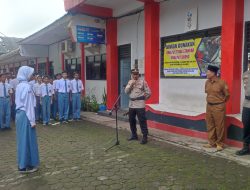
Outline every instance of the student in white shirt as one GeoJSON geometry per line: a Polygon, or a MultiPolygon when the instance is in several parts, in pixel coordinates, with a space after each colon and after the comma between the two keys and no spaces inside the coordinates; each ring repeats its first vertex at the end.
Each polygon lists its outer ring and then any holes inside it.
{"type": "Polygon", "coordinates": [[[32,87],[33,90],[36,98],[36,106],[35,111],[36,121],[41,121],[42,119],[42,108],[40,99],[41,97],[41,91],[42,77],[38,75],[37,78],[37,83],[35,83],[32,87]]]}
{"type": "Polygon", "coordinates": [[[56,84],[56,89],[57,87],[58,93],[59,115],[60,123],[65,122],[63,123],[68,123],[69,109],[69,94],[71,90],[71,84],[69,80],[67,78],[67,73],[68,72],[64,71],[62,73],[62,79],[58,80],[56,84]]]}
{"type": "Polygon", "coordinates": [[[15,94],[16,88],[19,82],[16,78],[16,77],[13,73],[12,78],[10,81],[10,84],[13,90],[13,92],[11,98],[11,117],[14,122],[15,120],[15,116],[16,112],[15,109],[16,111],[15,98],[15,94]]]}
{"type": "Polygon", "coordinates": [[[80,120],[81,120],[80,114],[81,108],[81,94],[84,89],[82,81],[79,78],[79,73],[75,72],[74,74],[74,78],[71,82],[72,96],[72,104],[73,114],[73,118],[75,121],[80,120]]]}
{"type": "Polygon", "coordinates": [[[43,121],[43,125],[48,125],[50,120],[51,107],[52,99],[54,92],[53,87],[48,76],[44,76],[43,81],[43,83],[41,85],[41,95],[42,99],[43,121]]]}
{"type": "Polygon", "coordinates": [[[17,85],[16,92],[15,103],[16,101],[16,131],[17,139],[16,137],[17,149],[17,160],[19,171],[22,173],[29,173],[37,171],[37,168],[39,164],[39,157],[37,139],[36,132],[35,111],[36,99],[30,84],[28,83],[34,71],[34,69],[30,67],[26,66],[21,66],[18,71],[17,78],[19,80],[19,84],[17,85]]]}
{"type": "Polygon", "coordinates": [[[54,92],[53,101],[52,105],[53,104],[52,116],[54,120],[57,120],[58,106],[58,89],[55,87],[57,86],[56,83],[59,82],[57,81],[61,79],[61,73],[58,73],[56,76],[56,78],[53,82],[53,86],[54,92]]]}
{"type": "Polygon", "coordinates": [[[11,109],[10,101],[10,97],[12,93],[13,92],[11,87],[10,84],[6,83],[6,76],[5,74],[1,74],[0,77],[0,129],[10,129],[10,122],[11,112],[10,107],[11,109]]]}

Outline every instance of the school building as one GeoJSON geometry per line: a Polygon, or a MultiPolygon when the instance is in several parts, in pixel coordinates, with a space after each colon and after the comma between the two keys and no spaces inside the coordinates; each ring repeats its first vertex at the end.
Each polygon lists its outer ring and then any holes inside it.
{"type": "MultiPolygon", "coordinates": [[[[80,72],[85,88],[85,94],[95,94],[100,102],[105,87],[107,94],[107,108],[111,108],[119,93],[130,78],[130,69],[138,67],[142,76],[148,83],[152,91],[152,96],[147,102],[147,113],[149,127],[156,128],[184,135],[202,138],[207,138],[205,121],[206,99],[204,88],[206,77],[206,68],[208,64],[213,64],[221,67],[220,76],[228,83],[231,95],[230,99],[227,105],[226,134],[226,143],[235,146],[241,146],[242,125],[240,115],[244,98],[244,91],[242,85],[242,74],[247,68],[247,63],[250,58],[250,0],[118,0],[64,0],[66,15],[60,18],[50,25],[20,41],[19,49],[6,55],[0,56],[0,71],[16,70],[22,64],[32,65],[37,71],[51,75],[66,70],[71,73],[75,71],[80,72]]],[[[128,108],[128,97],[122,93],[120,104],[123,109],[128,108]]]]}

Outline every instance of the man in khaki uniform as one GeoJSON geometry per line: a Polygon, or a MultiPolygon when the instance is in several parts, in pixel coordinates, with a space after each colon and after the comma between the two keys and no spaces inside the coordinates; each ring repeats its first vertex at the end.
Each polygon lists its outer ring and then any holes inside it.
{"type": "Polygon", "coordinates": [[[143,137],[141,141],[141,144],[146,144],[147,142],[147,138],[148,132],[146,116],[145,109],[145,100],[146,100],[150,97],[151,93],[151,91],[146,81],[142,79],[139,78],[139,70],[137,69],[133,69],[131,70],[132,78],[128,83],[125,89],[125,93],[129,95],[129,117],[130,127],[132,135],[131,136],[128,140],[138,140],[136,125],[136,115],[138,119],[143,137]]]}
{"type": "Polygon", "coordinates": [[[219,69],[218,67],[209,64],[207,72],[207,77],[208,79],[205,84],[205,93],[207,93],[207,99],[206,97],[207,102],[206,115],[206,121],[208,133],[208,139],[209,143],[203,147],[209,148],[216,147],[218,151],[224,150],[223,149],[223,144],[225,133],[225,115],[226,103],[229,98],[229,94],[228,87],[225,81],[224,81],[217,77],[217,73],[219,69]]]}

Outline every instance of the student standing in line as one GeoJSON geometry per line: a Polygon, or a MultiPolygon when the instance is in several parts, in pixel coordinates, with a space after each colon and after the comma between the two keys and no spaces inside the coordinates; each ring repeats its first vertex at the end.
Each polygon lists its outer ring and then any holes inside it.
{"type": "Polygon", "coordinates": [[[18,71],[17,78],[19,82],[16,89],[16,96],[15,100],[16,104],[16,134],[17,152],[17,156],[18,170],[22,173],[29,173],[34,172],[38,170],[37,168],[39,164],[39,156],[37,140],[36,132],[35,113],[36,99],[29,81],[34,71],[34,69],[30,67],[26,66],[22,66],[18,71]]]}
{"type": "Polygon", "coordinates": [[[1,74],[0,77],[0,129],[10,129],[10,107],[11,109],[10,102],[10,97],[13,91],[12,90],[11,86],[6,81],[6,76],[5,74],[1,74]]]}
{"type": "Polygon", "coordinates": [[[54,93],[52,84],[51,84],[48,76],[44,76],[43,82],[41,85],[41,92],[42,102],[43,118],[43,125],[48,125],[50,120],[51,106],[52,101],[52,97],[54,93]]]}
{"type": "Polygon", "coordinates": [[[15,94],[16,88],[19,82],[18,81],[16,78],[16,77],[13,73],[12,78],[10,81],[10,84],[13,90],[13,92],[11,98],[11,117],[13,121],[15,120],[15,116],[16,112],[15,109],[16,111],[15,98],[15,94]]]}
{"type": "Polygon", "coordinates": [[[62,79],[59,80],[56,84],[57,84],[58,94],[59,113],[60,124],[61,123],[68,123],[69,109],[69,97],[71,89],[71,85],[69,80],[67,78],[67,73],[68,72],[64,71],[62,73],[62,79]]]}
{"type": "Polygon", "coordinates": [[[42,121],[42,113],[41,100],[40,102],[41,96],[41,90],[42,78],[41,76],[37,76],[37,84],[36,82],[33,86],[33,90],[36,98],[36,106],[35,111],[36,121],[42,121]]]}
{"type": "Polygon", "coordinates": [[[73,114],[73,118],[75,121],[80,120],[81,120],[80,114],[81,108],[81,94],[84,89],[82,81],[79,79],[79,75],[76,71],[74,74],[74,78],[71,82],[72,96],[72,106],[73,114]]]}
{"type": "Polygon", "coordinates": [[[53,111],[52,116],[55,121],[57,120],[58,106],[58,95],[57,82],[61,79],[61,75],[59,72],[57,75],[56,73],[56,78],[53,82],[53,87],[54,93],[53,100],[54,98],[53,103],[53,111]]]}

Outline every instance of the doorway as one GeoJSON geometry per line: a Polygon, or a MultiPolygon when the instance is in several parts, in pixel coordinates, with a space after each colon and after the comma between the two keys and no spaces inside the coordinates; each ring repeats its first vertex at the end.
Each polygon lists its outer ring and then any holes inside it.
{"type": "Polygon", "coordinates": [[[129,104],[129,99],[128,95],[124,93],[124,86],[127,84],[131,77],[131,44],[125,44],[127,45],[122,45],[118,47],[119,57],[119,89],[121,93],[120,105],[122,109],[124,109],[128,108],[129,104]]]}

